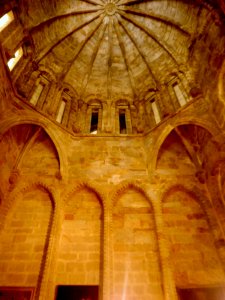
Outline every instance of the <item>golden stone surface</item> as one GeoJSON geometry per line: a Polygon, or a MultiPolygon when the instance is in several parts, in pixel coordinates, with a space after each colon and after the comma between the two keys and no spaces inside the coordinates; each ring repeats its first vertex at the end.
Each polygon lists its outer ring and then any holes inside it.
{"type": "Polygon", "coordinates": [[[105,10],[106,14],[111,16],[115,14],[117,10],[117,7],[115,3],[107,3],[105,6],[105,10]]]}
{"type": "MultiPolygon", "coordinates": [[[[98,286],[100,300],[220,300],[225,299],[225,118],[225,66],[224,5],[222,0],[208,1],[158,1],[120,0],[112,2],[101,0],[60,1],[36,0],[10,1],[2,0],[0,4],[0,17],[13,8],[16,19],[0,33],[0,263],[0,298],[27,299],[30,292],[35,300],[56,300],[58,286],[98,286]],[[24,55],[11,72],[7,68],[7,61],[22,44],[24,55]],[[92,129],[93,115],[97,121],[92,129]]],[[[92,295],[81,295],[86,299],[92,295]]]]}

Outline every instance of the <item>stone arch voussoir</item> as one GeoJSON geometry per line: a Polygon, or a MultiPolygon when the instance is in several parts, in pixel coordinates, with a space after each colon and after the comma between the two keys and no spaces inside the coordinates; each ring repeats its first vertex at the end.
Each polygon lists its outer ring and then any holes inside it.
{"type": "Polygon", "coordinates": [[[76,183],[71,190],[67,193],[63,199],[63,205],[65,205],[73,194],[83,189],[86,189],[94,193],[97,197],[103,209],[103,211],[105,211],[107,204],[106,196],[101,192],[99,186],[90,182],[88,180],[86,181],[82,181],[76,182],[76,183]]]}
{"type": "Polygon", "coordinates": [[[154,210],[154,203],[143,185],[138,181],[134,181],[134,180],[132,181],[125,181],[116,186],[112,194],[111,200],[112,204],[112,207],[114,207],[119,197],[121,197],[127,190],[132,189],[142,194],[146,199],[154,210]]]}

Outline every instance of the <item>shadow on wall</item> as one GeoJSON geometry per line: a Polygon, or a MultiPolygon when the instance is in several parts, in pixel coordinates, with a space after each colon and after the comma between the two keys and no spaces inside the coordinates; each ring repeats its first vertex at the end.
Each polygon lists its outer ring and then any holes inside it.
{"type": "Polygon", "coordinates": [[[4,133],[0,140],[0,181],[3,191],[7,190],[9,183],[14,183],[15,179],[21,174],[37,174],[42,176],[47,175],[55,176],[59,171],[60,166],[58,153],[54,144],[51,139],[42,127],[32,124],[21,124],[12,127],[4,133]]]}

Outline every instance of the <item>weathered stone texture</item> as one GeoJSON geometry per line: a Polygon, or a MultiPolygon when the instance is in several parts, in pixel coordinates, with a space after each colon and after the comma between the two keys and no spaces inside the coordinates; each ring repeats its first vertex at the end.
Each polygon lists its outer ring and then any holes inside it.
{"type": "Polygon", "coordinates": [[[95,194],[87,189],[83,189],[80,191],[75,192],[66,199],[65,208],[63,214],[63,219],[59,243],[57,263],[56,280],[57,284],[90,285],[99,285],[100,275],[100,255],[102,247],[100,238],[103,228],[103,214],[101,204],[95,194]]]}
{"type": "Polygon", "coordinates": [[[225,299],[225,130],[225,118],[224,7],[222,1],[197,0],[193,1],[159,1],[114,0],[107,3],[103,0],[59,1],[54,0],[8,1],[3,0],[0,4],[0,17],[13,8],[15,18],[0,34],[0,254],[0,287],[10,288],[29,287],[34,289],[34,300],[56,299],[57,285],[95,285],[99,287],[99,300],[178,300],[181,294],[191,295],[188,300],[218,300],[218,295],[225,299]],[[24,54],[11,73],[7,67],[7,62],[22,45],[24,54]]]}
{"type": "Polygon", "coordinates": [[[50,219],[51,209],[51,202],[47,193],[36,189],[32,189],[14,200],[13,206],[10,210],[10,212],[6,219],[3,233],[0,239],[0,251],[1,271],[0,286],[35,286],[37,285],[43,253],[47,237],[47,230],[50,219]]]}
{"type": "Polygon", "coordinates": [[[157,235],[156,237],[154,217],[151,204],[144,196],[132,189],[124,192],[122,196],[117,199],[113,211],[113,265],[114,275],[113,279],[114,285],[114,290],[113,294],[116,299],[123,299],[123,297],[135,299],[149,299],[153,298],[162,299],[162,292],[160,283],[161,279],[159,268],[157,235]]]}

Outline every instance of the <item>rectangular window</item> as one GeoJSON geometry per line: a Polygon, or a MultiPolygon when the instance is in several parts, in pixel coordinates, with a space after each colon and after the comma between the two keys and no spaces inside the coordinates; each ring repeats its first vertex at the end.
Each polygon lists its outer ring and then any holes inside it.
{"type": "Polygon", "coordinates": [[[62,286],[63,285],[59,286],[58,285],[56,292],[56,300],[98,300],[99,298],[99,287],[97,286],[87,286],[83,285],[79,286],[66,285],[62,286]]]}
{"type": "Polygon", "coordinates": [[[92,109],[91,120],[90,133],[93,134],[97,134],[98,129],[99,115],[99,110],[97,109],[92,109]]]}
{"type": "Polygon", "coordinates": [[[0,287],[0,299],[3,300],[9,300],[14,299],[14,300],[18,299],[29,300],[33,299],[34,292],[34,288],[12,287],[7,287],[9,288],[4,287],[0,287]]]}
{"type": "Polygon", "coordinates": [[[34,105],[35,107],[39,99],[44,88],[44,85],[41,83],[39,83],[36,87],[32,96],[30,100],[30,103],[34,105]]]}
{"type": "Polygon", "coordinates": [[[126,120],[126,110],[124,109],[119,109],[119,122],[120,130],[120,134],[125,134],[127,133],[126,120]]]}
{"type": "Polygon", "coordinates": [[[66,101],[62,100],[61,104],[60,105],[56,120],[58,123],[61,123],[63,118],[64,113],[66,105],[66,101]]]}
{"type": "Polygon", "coordinates": [[[3,15],[0,19],[0,32],[5,28],[14,20],[14,16],[12,11],[9,12],[3,15]]]}
{"type": "Polygon", "coordinates": [[[10,71],[12,71],[15,66],[23,55],[23,50],[21,46],[16,52],[15,51],[14,57],[13,57],[9,60],[7,64],[10,71]]]}
{"type": "Polygon", "coordinates": [[[153,113],[156,125],[157,124],[161,121],[161,119],[158,107],[156,102],[154,98],[150,100],[153,113]]]}
{"type": "Polygon", "coordinates": [[[180,105],[180,106],[184,106],[187,102],[185,97],[180,87],[177,82],[176,82],[172,84],[173,89],[177,99],[180,105]]]}
{"type": "Polygon", "coordinates": [[[201,288],[183,289],[178,289],[178,295],[180,300],[204,300],[221,300],[225,299],[225,289],[222,287],[210,287],[208,288],[201,288]]]}

